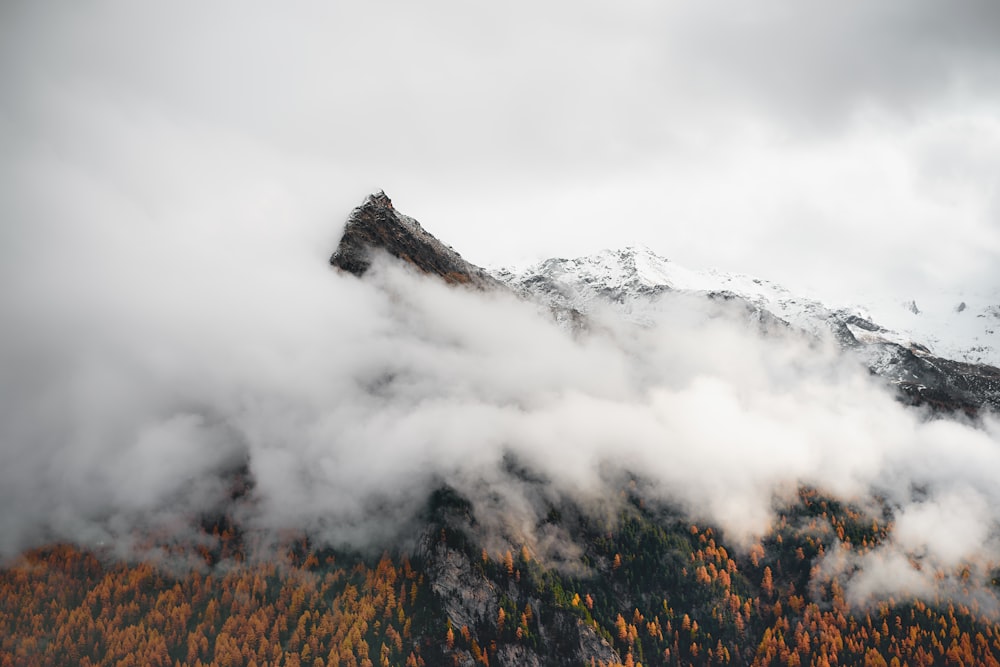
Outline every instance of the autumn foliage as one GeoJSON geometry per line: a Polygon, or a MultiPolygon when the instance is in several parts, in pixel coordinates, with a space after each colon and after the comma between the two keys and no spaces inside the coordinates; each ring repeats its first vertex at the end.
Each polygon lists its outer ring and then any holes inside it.
{"type": "Polygon", "coordinates": [[[234,566],[174,576],[147,563],[102,563],[95,555],[64,545],[26,554],[20,562],[0,573],[0,665],[8,667],[36,665],[201,666],[344,666],[424,664],[412,636],[411,610],[420,593],[421,580],[406,560],[396,564],[386,555],[371,566],[359,562],[349,569],[330,564],[320,568],[314,554],[300,565],[267,563],[234,566]]]}
{"type": "Polygon", "coordinates": [[[66,544],[31,551],[0,572],[0,667],[51,665],[310,667],[397,665],[501,664],[501,657],[523,655],[503,648],[518,647],[557,657],[580,643],[552,633],[562,618],[592,634],[618,660],[593,660],[592,665],[775,665],[824,667],[828,665],[1000,665],[1000,629],[993,608],[981,603],[973,588],[949,599],[887,599],[852,608],[839,578],[821,574],[817,565],[825,550],[835,547],[859,553],[875,548],[891,533],[891,523],[803,488],[797,503],[781,512],[771,534],[750,547],[733,548],[711,527],[693,526],[676,516],[655,515],[637,503],[612,526],[580,523],[577,536],[585,545],[581,569],[554,569],[524,544],[493,553],[441,526],[438,539],[466,552],[468,566],[500,595],[493,612],[476,623],[453,623],[427,580],[429,570],[419,558],[387,553],[374,558],[315,550],[303,539],[267,559],[247,557],[232,530],[215,531],[218,545],[212,552],[195,549],[201,565],[183,570],[174,562],[121,561],[66,544]]]}

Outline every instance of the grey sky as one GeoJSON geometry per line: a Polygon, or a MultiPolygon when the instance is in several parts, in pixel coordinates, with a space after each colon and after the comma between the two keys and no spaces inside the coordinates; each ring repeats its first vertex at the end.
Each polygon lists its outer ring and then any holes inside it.
{"type": "Polygon", "coordinates": [[[0,136],[3,146],[5,240],[48,217],[55,244],[63,227],[81,224],[100,207],[112,206],[121,217],[140,212],[161,223],[177,214],[218,217],[275,203],[272,225],[296,215],[324,219],[330,236],[365,193],[381,186],[405,210],[476,263],[495,265],[640,243],[687,265],[750,272],[837,299],[873,291],[908,298],[936,286],[990,289],[1000,286],[1000,114],[1000,8],[989,0],[952,3],[896,1],[860,4],[759,2],[740,9],[724,2],[530,3],[192,3],[5,3],[0,30],[0,136]]]}

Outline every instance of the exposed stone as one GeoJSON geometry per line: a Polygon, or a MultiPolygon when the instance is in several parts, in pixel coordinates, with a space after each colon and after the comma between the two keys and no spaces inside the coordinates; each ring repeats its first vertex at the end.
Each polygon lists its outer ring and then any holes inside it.
{"type": "Polygon", "coordinates": [[[522,645],[518,644],[505,644],[498,647],[495,659],[496,664],[505,667],[540,667],[543,663],[539,656],[529,649],[522,645]]]}
{"type": "Polygon", "coordinates": [[[466,626],[472,628],[483,622],[491,622],[496,618],[499,608],[499,593],[493,583],[474,570],[471,562],[467,555],[442,543],[438,543],[430,551],[427,560],[427,568],[431,589],[441,602],[446,613],[455,628],[466,626]]]}
{"type": "Polygon", "coordinates": [[[417,221],[396,211],[389,197],[380,191],[367,197],[363,204],[353,210],[348,219],[340,243],[330,259],[332,265],[360,277],[370,268],[374,253],[384,252],[427,274],[436,275],[448,283],[468,285],[482,289],[498,288],[500,284],[482,269],[466,261],[456,252],[423,229],[417,221]]]}

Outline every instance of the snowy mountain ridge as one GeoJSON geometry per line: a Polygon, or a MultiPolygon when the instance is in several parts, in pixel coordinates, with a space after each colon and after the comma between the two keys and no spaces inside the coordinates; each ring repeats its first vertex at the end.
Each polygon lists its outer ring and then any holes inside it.
{"type": "MultiPolygon", "coordinates": [[[[646,326],[660,322],[674,299],[659,298],[667,293],[681,297],[681,317],[696,313],[706,304],[727,305],[723,310],[764,334],[787,328],[834,340],[842,349],[897,389],[900,400],[949,413],[961,411],[974,416],[984,407],[1000,412],[1000,367],[963,360],[962,356],[933,351],[910,336],[874,323],[865,310],[832,309],[818,301],[797,296],[776,283],[738,274],[715,271],[693,271],[669,261],[646,248],[629,248],[576,259],[551,259],[519,272],[501,270],[491,273],[470,263],[417,224],[415,220],[398,213],[384,192],[377,192],[352,211],[330,265],[361,278],[377,255],[388,255],[418,271],[457,286],[485,291],[510,289],[549,312],[562,325],[577,333],[613,321],[646,326]],[[602,310],[612,316],[610,321],[598,315],[602,310]]],[[[980,344],[975,352],[982,359],[998,348],[993,344],[980,344]]],[[[910,315],[920,315],[920,309],[911,302],[910,315]]],[[[946,338],[959,344],[969,339],[946,338]]],[[[959,315],[970,309],[955,309],[959,315]]],[[[993,336],[991,328],[983,336],[993,336]]]]}
{"type": "Polygon", "coordinates": [[[604,250],[593,255],[571,259],[553,258],[522,270],[500,269],[493,272],[497,279],[522,292],[531,293],[549,304],[586,313],[602,302],[628,303],[625,315],[640,322],[643,318],[641,305],[633,297],[668,291],[735,295],[755,307],[769,312],[795,327],[814,334],[845,329],[861,344],[892,343],[907,349],[918,355],[929,354],[965,362],[1000,366],[1000,292],[985,296],[940,294],[933,302],[921,304],[883,299],[860,305],[834,307],[817,300],[799,296],[777,283],[756,277],[714,269],[692,270],[660,256],[648,248],[632,246],[619,250],[604,250]]]}

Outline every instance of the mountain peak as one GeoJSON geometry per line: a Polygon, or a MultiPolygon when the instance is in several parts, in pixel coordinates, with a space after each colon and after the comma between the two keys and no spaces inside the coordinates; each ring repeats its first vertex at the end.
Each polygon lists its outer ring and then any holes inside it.
{"type": "Polygon", "coordinates": [[[363,206],[369,206],[386,208],[395,210],[391,201],[384,191],[381,189],[367,196],[363,206]]]}
{"type": "Polygon", "coordinates": [[[422,228],[416,220],[397,211],[384,191],[379,190],[366,197],[363,203],[352,211],[348,218],[342,238],[330,259],[332,265],[360,277],[368,270],[376,253],[384,252],[427,274],[436,275],[448,283],[471,285],[481,289],[497,287],[498,283],[481,268],[466,261],[459,254],[422,228]]]}

